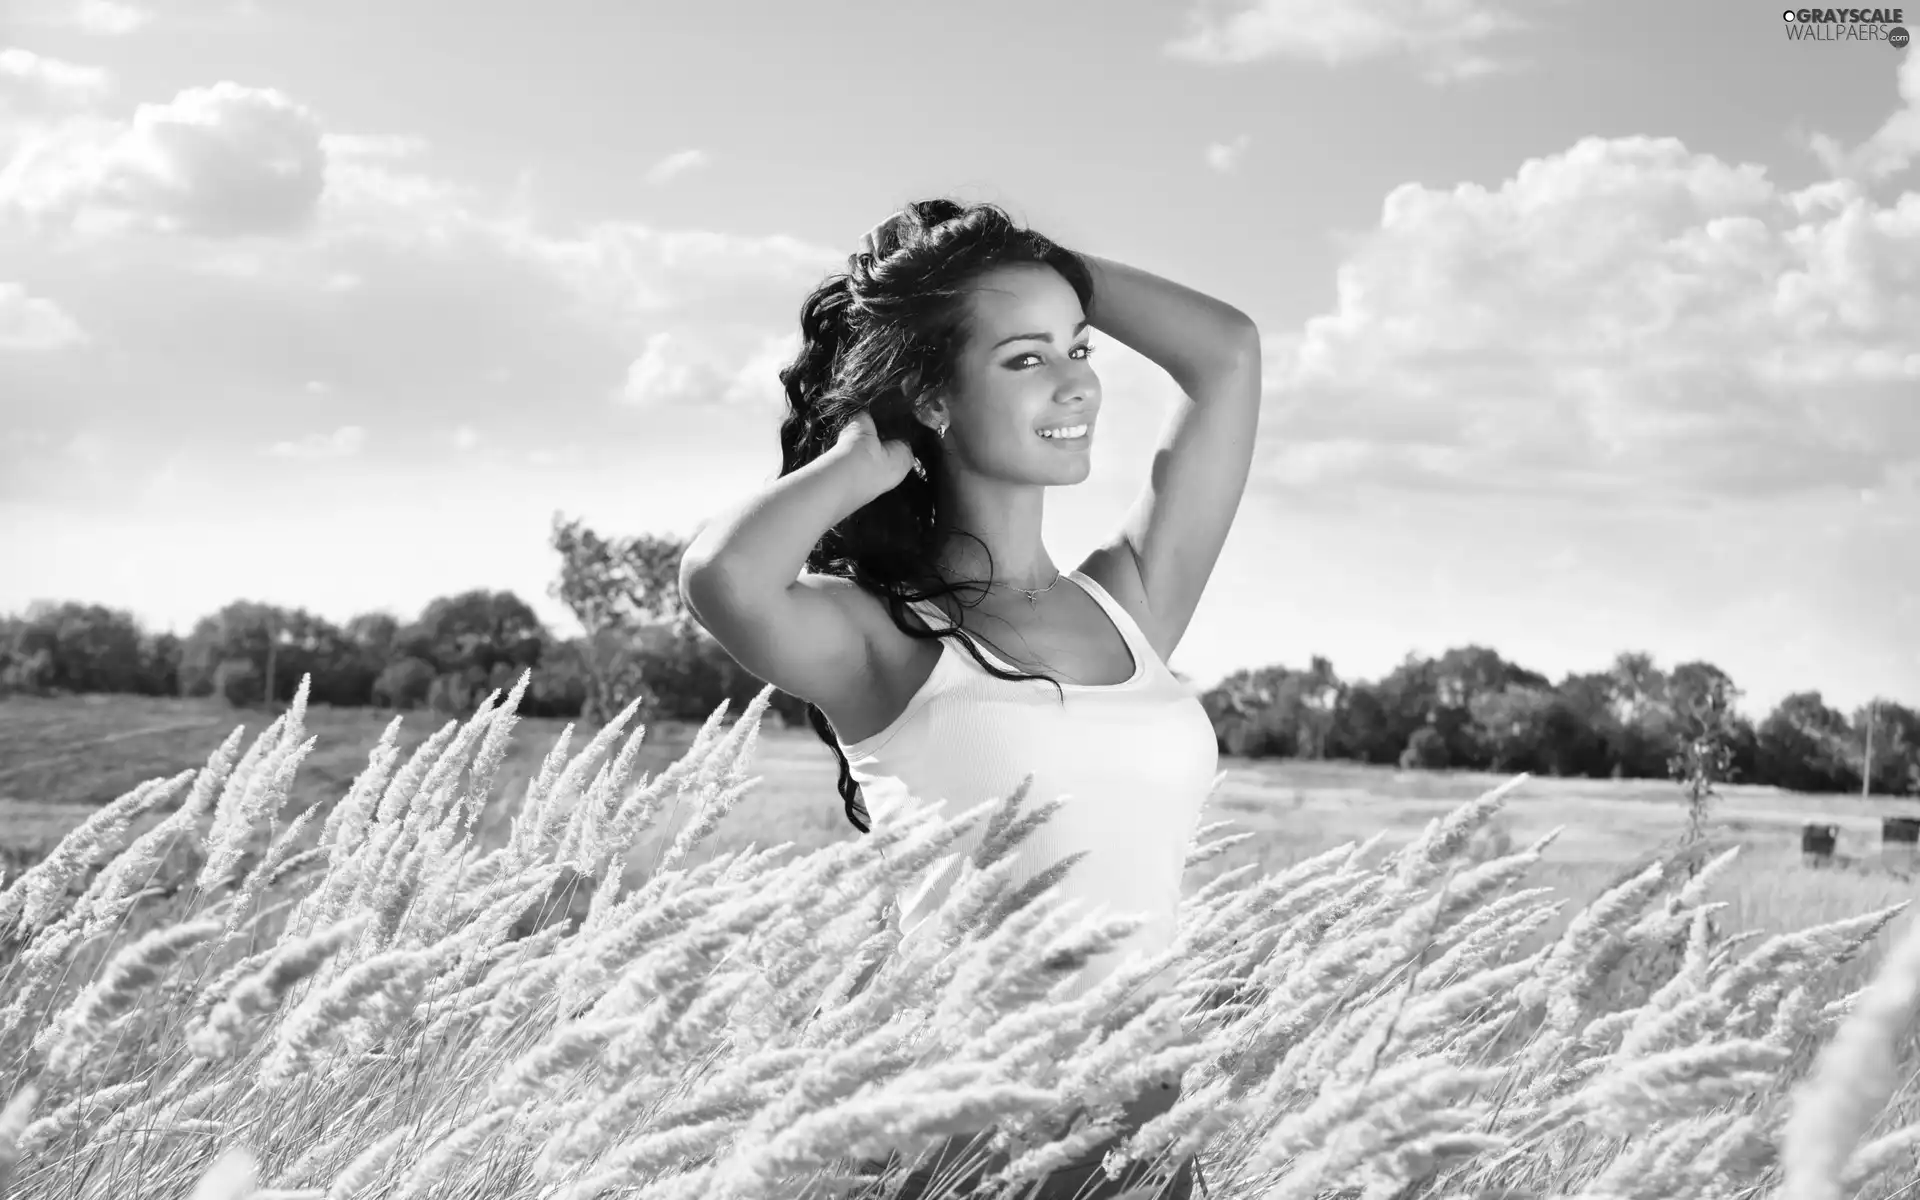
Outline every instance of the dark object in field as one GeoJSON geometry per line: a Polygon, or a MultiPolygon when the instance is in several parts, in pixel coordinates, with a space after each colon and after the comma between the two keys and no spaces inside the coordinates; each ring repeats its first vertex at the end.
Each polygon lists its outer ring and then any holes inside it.
{"type": "Polygon", "coordinates": [[[1834,852],[1838,831],[1837,824],[1818,824],[1808,823],[1803,826],[1801,845],[1803,855],[1809,856],[1817,861],[1831,859],[1834,852]]]}
{"type": "Polygon", "coordinates": [[[1903,843],[1910,845],[1920,842],[1920,818],[1908,817],[1889,817],[1882,820],[1882,839],[1885,844],[1903,843]]]}

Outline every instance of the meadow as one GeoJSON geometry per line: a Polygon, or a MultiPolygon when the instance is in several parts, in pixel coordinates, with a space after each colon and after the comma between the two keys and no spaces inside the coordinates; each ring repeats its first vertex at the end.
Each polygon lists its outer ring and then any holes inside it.
{"type": "MultiPolygon", "coordinates": [[[[1007,888],[987,855],[935,961],[889,946],[871,905],[966,830],[964,815],[900,813],[882,837],[859,838],[840,815],[830,754],[809,734],[754,722],[599,731],[484,712],[457,729],[427,715],[298,707],[262,735],[215,751],[246,715],[211,702],[92,697],[0,703],[0,1082],[0,1196],[93,1196],[277,1196],[835,1195],[857,1150],[922,1146],[943,1129],[998,1122],[1030,1168],[1062,1145],[1099,1145],[1099,1117],[1148,1063],[1187,1071],[1187,1095],[1136,1151],[1199,1153],[1216,1196],[1487,1195],[1870,1197],[1913,1194],[1919,1057],[1907,1023],[1920,985],[1909,862],[1878,860],[1879,820],[1920,805],[1722,785],[1703,845],[1677,853],[1687,813],[1677,786],[1657,781],[1525,779],[1229,758],[1190,860],[1177,1006],[1140,1003],[1117,991],[1070,998],[1042,963],[1107,944],[1119,926],[1007,888]],[[1841,865],[1803,865],[1798,828],[1811,819],[1841,825],[1841,865]],[[1093,1125],[1057,1123],[1074,1102],[1091,1105],[1093,1125]]],[[[974,815],[1017,841],[1019,798],[974,815]]]]}

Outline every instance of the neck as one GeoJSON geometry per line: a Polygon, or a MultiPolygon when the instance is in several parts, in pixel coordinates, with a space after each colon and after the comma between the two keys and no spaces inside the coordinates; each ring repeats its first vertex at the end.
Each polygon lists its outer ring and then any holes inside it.
{"type": "Polygon", "coordinates": [[[1038,486],[1010,486],[976,478],[957,478],[949,480],[940,497],[942,525],[967,532],[948,535],[939,558],[941,570],[947,581],[988,582],[1022,588],[1042,588],[1059,574],[1043,543],[1042,528],[1045,488],[1038,486]]]}

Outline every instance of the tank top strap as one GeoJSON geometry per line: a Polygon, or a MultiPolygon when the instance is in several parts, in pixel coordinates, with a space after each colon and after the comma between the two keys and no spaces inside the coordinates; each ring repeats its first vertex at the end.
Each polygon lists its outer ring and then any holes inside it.
{"type": "MultiPolygon", "coordinates": [[[[930,600],[910,601],[908,606],[923,619],[931,629],[942,632],[959,627],[936,603],[930,600]]],[[[969,630],[968,636],[979,653],[1000,670],[1017,673],[1023,669],[1010,662],[969,630]]],[[[953,645],[958,657],[969,663],[974,663],[973,658],[957,645],[953,645]]]]}
{"type": "Polygon", "coordinates": [[[1144,663],[1165,667],[1142,629],[1122,605],[1101,585],[1090,576],[1076,568],[1065,573],[1089,594],[1105,612],[1127,644],[1130,651],[1144,663]]]}

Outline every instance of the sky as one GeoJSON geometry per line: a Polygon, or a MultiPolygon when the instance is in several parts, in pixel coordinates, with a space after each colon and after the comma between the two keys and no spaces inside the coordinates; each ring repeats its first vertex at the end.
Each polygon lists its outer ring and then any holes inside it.
{"type": "MultiPolygon", "coordinates": [[[[1167,276],[1248,312],[1262,332],[1265,394],[1252,477],[1233,533],[1172,666],[1207,684],[1234,669],[1327,656],[1346,678],[1377,678],[1406,656],[1477,642],[1555,678],[1642,649],[1663,665],[1705,658],[1731,673],[1752,712],[1807,688],[1846,710],[1876,695],[1920,705],[1920,57],[1869,28],[1812,23],[1799,40],[1771,6],[1444,0],[874,3],[713,0],[685,5],[314,0],[3,0],[0,20],[0,610],[58,598],[110,604],[175,632],[237,597],[301,606],[336,620],[379,608],[409,618],[433,597],[476,587],[514,590],[561,632],[578,628],[546,590],[558,566],[546,534],[557,510],[605,534],[681,534],[778,473],[779,365],[797,348],[799,303],[888,214],[916,197],[991,201],[1065,245],[1167,276]]],[[[1095,332],[1104,412],[1090,480],[1048,495],[1048,545],[1069,563],[1113,532],[1180,392],[1152,361],[1095,332]]]]}

